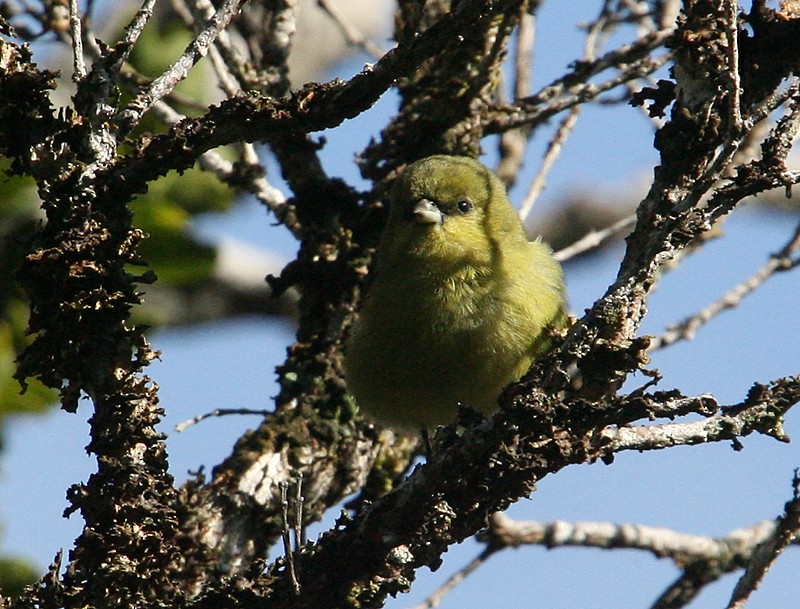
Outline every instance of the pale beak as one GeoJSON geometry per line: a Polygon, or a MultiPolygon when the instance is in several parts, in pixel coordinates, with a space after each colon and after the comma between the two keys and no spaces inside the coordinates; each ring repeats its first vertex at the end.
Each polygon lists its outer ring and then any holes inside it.
{"type": "Polygon", "coordinates": [[[427,199],[420,199],[413,210],[413,212],[416,222],[420,224],[441,224],[443,220],[442,212],[439,209],[433,202],[427,199]]]}

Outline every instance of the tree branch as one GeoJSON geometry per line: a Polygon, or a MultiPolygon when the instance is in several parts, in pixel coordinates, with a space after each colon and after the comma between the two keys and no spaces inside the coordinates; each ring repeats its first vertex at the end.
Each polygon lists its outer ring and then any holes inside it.
{"type": "Polygon", "coordinates": [[[762,544],[757,548],[747,566],[745,572],[737,584],[728,605],[728,609],[743,609],[749,597],[758,587],[763,578],[779,555],[796,537],[797,533],[800,529],[800,479],[796,469],[793,484],[793,497],[785,506],[784,514],[779,518],[770,536],[763,540],[762,544]]]}
{"type": "Polygon", "coordinates": [[[743,299],[754,292],[767,280],[775,274],[790,270],[800,265],[800,259],[792,257],[800,248],[800,225],[798,225],[788,243],[777,253],[772,255],[766,263],[751,276],[725,293],[715,301],[706,307],[676,324],[669,326],[664,334],[651,340],[650,349],[654,350],[668,346],[680,340],[691,340],[699,329],[715,317],[726,310],[737,307],[743,299]]]}
{"type": "MultiPolygon", "coordinates": [[[[406,481],[351,520],[342,521],[336,529],[300,553],[300,584],[304,592],[297,607],[340,606],[379,606],[387,595],[403,591],[412,583],[416,570],[423,566],[436,567],[448,546],[480,531],[490,515],[532,492],[536,482],[570,464],[592,462],[626,448],[605,436],[609,418],[620,424],[652,415],[654,405],[666,403],[665,412],[681,411],[690,407],[673,394],[633,395],[612,408],[561,402],[522,383],[500,401],[506,408],[484,424],[468,428],[458,437],[451,426],[440,440],[439,450],[406,481]]],[[[727,433],[728,440],[756,431],[776,437],[782,415],[800,400],[800,378],[779,379],[770,386],[755,386],[744,402],[725,410],[745,423],[727,433]]],[[[262,582],[267,589],[225,593],[226,598],[236,597],[238,603],[260,605],[258,599],[263,592],[274,603],[287,602],[293,587],[285,570],[279,569],[262,582]]],[[[199,600],[196,607],[211,607],[222,598],[215,596],[199,600]]],[[[694,411],[708,408],[707,396],[695,400],[694,411]]]]}
{"type": "Polygon", "coordinates": [[[150,85],[128,104],[128,107],[119,113],[115,120],[123,129],[124,133],[130,132],[140,121],[142,117],[153,105],[171,92],[179,82],[185,79],[191,69],[200,59],[206,55],[214,40],[239,11],[246,0],[226,0],[206,26],[189,45],[181,56],[168,70],[152,81],[150,85]]]}
{"type": "Polygon", "coordinates": [[[700,535],[681,533],[670,529],[637,524],[619,524],[608,522],[578,521],[574,522],[556,521],[548,523],[536,521],[514,521],[500,512],[492,516],[488,530],[479,536],[480,540],[494,548],[515,548],[521,545],[541,545],[550,549],[562,547],[582,547],[608,549],[636,549],[648,552],[657,558],[669,558],[680,569],[697,562],[721,564],[723,572],[733,571],[750,562],[759,546],[774,535],[777,527],[776,521],[763,521],[748,527],[734,530],[723,537],[714,538],[700,535]]]}

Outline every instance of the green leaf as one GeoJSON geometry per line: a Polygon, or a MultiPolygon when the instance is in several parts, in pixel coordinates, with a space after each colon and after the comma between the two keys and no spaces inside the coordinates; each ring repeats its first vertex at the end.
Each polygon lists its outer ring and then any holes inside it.
{"type": "Polygon", "coordinates": [[[197,240],[191,229],[191,218],[199,213],[227,211],[233,203],[233,191],[220,183],[214,176],[193,168],[182,175],[172,173],[151,185],[147,194],[136,199],[131,206],[134,212],[134,224],[150,235],[140,246],[140,253],[162,283],[177,286],[185,285],[209,279],[217,255],[214,248],[197,240]]]}
{"type": "Polygon", "coordinates": [[[31,585],[36,582],[40,575],[30,562],[19,559],[0,557],[0,594],[13,598],[22,594],[26,586],[31,585]]]}

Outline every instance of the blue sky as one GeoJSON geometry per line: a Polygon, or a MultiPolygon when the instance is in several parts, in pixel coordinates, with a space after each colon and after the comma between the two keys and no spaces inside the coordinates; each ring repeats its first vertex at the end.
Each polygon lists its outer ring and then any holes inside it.
{"type": "MultiPolygon", "coordinates": [[[[522,500],[508,512],[515,518],[632,522],[673,528],[683,532],[716,535],[778,515],[790,496],[793,468],[800,466],[797,446],[755,436],[744,439],[745,450],[736,453],[726,444],[618,456],[613,465],[577,465],[541,481],[531,500],[522,500]]],[[[160,386],[172,471],[182,481],[188,470],[219,463],[245,429],[258,425],[258,417],[226,417],[209,420],[176,435],[174,424],[219,407],[269,408],[276,390],[274,370],[292,339],[292,329],[278,320],[244,319],[152,334],[151,341],[163,356],[148,372],[160,386]]],[[[443,601],[443,609],[465,607],[647,607],[678,574],[671,564],[634,551],[523,548],[498,555],[443,601]]],[[[680,343],[653,354],[653,365],[664,375],[660,388],[678,387],[687,394],[712,392],[723,404],[742,400],[750,384],[800,372],[799,271],[776,276],[733,311],[726,312],[704,327],[693,341],[680,343]]],[[[4,552],[22,553],[44,567],[60,547],[67,549],[80,530],[80,520],[62,520],[65,488],[88,477],[94,465],[86,455],[88,407],[71,416],[57,410],[43,416],[12,419],[0,465],[0,546],[4,552]]],[[[642,332],[654,334],[707,304],[752,273],[789,239],[798,216],[747,208],[733,214],[725,223],[724,235],[665,275],[651,298],[642,332]]],[[[635,108],[587,108],[550,178],[537,212],[545,211],[565,195],[580,191],[624,192],[651,176],[657,157],[652,148],[652,128],[635,108]]],[[[247,200],[230,217],[201,219],[196,230],[210,240],[230,236],[290,257],[296,246],[259,206],[247,200]]],[[[325,136],[329,139],[321,155],[329,173],[360,184],[353,157],[375,135],[395,108],[394,97],[386,96],[373,110],[325,136]]],[[[578,314],[598,298],[613,279],[623,252],[620,244],[595,257],[566,265],[571,307],[578,314]]],[[[791,547],[768,575],[748,606],[756,609],[796,605],[796,573],[800,571],[800,553],[791,547]]],[[[537,42],[535,84],[541,87],[581,51],[581,35],[542,32],[537,42]]],[[[398,608],[414,605],[479,551],[471,540],[449,551],[438,573],[421,572],[412,593],[390,601],[387,607],[398,608]]],[[[691,607],[724,607],[735,581],[729,577],[710,587],[691,607]]],[[[526,184],[537,167],[546,140],[543,135],[533,143],[520,184],[526,184]]],[[[362,68],[359,57],[340,66],[336,75],[345,77],[362,68]]],[[[792,413],[786,431],[800,441],[800,413],[792,413]]],[[[544,3],[557,19],[568,3],[544,3]]],[[[518,187],[510,195],[517,203],[525,193],[518,187]]]]}

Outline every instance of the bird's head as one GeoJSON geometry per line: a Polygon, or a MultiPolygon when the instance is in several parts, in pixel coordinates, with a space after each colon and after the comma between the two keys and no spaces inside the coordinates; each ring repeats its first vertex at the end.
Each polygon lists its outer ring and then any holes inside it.
{"type": "Polygon", "coordinates": [[[492,172],[476,161],[467,157],[435,155],[410,164],[396,181],[392,191],[390,213],[381,248],[390,256],[398,255],[430,262],[460,264],[489,263],[498,253],[502,242],[525,240],[524,231],[514,209],[508,201],[504,186],[492,172]]]}

